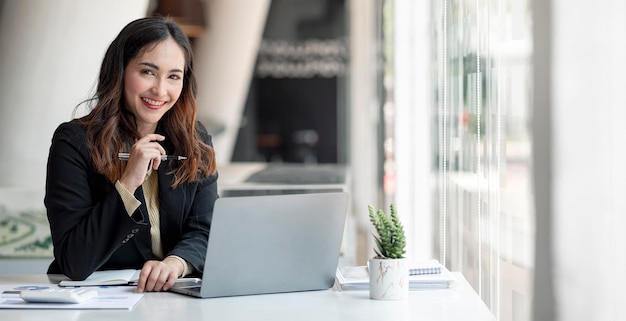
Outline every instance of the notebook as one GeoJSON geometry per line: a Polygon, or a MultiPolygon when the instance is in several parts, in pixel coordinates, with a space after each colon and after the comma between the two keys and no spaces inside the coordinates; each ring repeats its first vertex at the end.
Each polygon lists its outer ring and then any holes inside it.
{"type": "Polygon", "coordinates": [[[70,287],[75,286],[95,286],[118,285],[134,285],[137,281],[141,270],[133,269],[124,269],[120,270],[113,270],[95,271],[88,277],[85,280],[79,281],[72,280],[68,278],[60,281],[59,286],[65,287],[66,286],[70,287]]]}
{"type": "MultiPolygon", "coordinates": [[[[408,276],[410,290],[436,289],[446,289],[456,286],[456,279],[453,274],[436,260],[419,263],[415,266],[409,269],[408,276]]],[[[337,269],[336,273],[337,283],[338,287],[342,290],[363,290],[369,288],[369,275],[367,266],[345,266],[337,269]]]]}
{"type": "Polygon", "coordinates": [[[440,274],[442,271],[442,266],[439,262],[439,261],[435,259],[431,259],[431,260],[424,262],[422,262],[413,267],[409,269],[409,275],[414,275],[435,274],[440,274]]]}
{"type": "Polygon", "coordinates": [[[204,298],[319,290],[328,289],[333,286],[339,257],[349,200],[349,195],[344,192],[322,193],[229,197],[218,198],[215,203],[202,280],[190,282],[177,282],[169,291],[204,298]]]}

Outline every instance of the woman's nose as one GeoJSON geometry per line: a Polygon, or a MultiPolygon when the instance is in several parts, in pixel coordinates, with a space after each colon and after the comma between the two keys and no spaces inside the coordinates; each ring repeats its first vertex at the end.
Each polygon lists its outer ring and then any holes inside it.
{"type": "Polygon", "coordinates": [[[166,91],[165,81],[160,79],[156,79],[152,88],[152,91],[156,96],[161,97],[165,95],[166,91]]]}

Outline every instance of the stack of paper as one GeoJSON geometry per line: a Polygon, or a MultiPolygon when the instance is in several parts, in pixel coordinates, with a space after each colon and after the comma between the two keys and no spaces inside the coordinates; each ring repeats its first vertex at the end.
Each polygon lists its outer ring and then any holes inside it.
{"type": "Polygon", "coordinates": [[[49,284],[0,284],[0,309],[73,309],[86,310],[95,309],[100,310],[104,309],[123,310],[132,310],[143,297],[143,293],[136,293],[135,287],[127,286],[102,287],[97,288],[98,296],[86,302],[76,304],[72,303],[30,303],[21,299],[19,295],[19,291],[26,290],[43,290],[57,287],[57,285],[49,284]]]}
{"type": "MultiPolygon", "coordinates": [[[[451,287],[455,281],[454,276],[445,267],[435,260],[432,260],[411,268],[407,273],[409,281],[409,290],[432,289],[443,289],[451,287]],[[421,270],[423,274],[414,274],[421,270]]],[[[369,288],[369,276],[367,266],[345,266],[337,269],[336,278],[336,282],[342,290],[361,290],[369,288]]]]}
{"type": "Polygon", "coordinates": [[[95,271],[83,281],[76,281],[69,279],[62,280],[59,284],[61,286],[93,286],[116,285],[136,285],[141,270],[129,269],[125,269],[121,270],[113,270],[95,271]]]}

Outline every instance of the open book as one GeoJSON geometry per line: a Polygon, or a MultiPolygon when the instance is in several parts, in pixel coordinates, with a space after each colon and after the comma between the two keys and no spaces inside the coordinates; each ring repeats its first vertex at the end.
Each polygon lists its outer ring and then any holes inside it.
{"type": "Polygon", "coordinates": [[[116,270],[96,271],[84,280],[82,281],[76,281],[69,279],[62,280],[59,284],[59,286],[94,286],[117,285],[135,285],[139,277],[140,270],[132,269],[124,269],[120,270],[116,270]]]}
{"type": "MultiPolygon", "coordinates": [[[[453,274],[437,261],[432,260],[411,268],[407,273],[409,281],[409,290],[434,289],[443,289],[452,287],[456,280],[453,274]],[[417,271],[422,271],[422,274],[410,274],[417,273],[417,271]],[[437,269],[432,269],[434,264],[437,269]],[[426,270],[422,269],[427,266],[426,270]]],[[[337,269],[336,276],[337,285],[343,290],[358,290],[369,289],[369,276],[367,266],[345,266],[337,269]]]]}

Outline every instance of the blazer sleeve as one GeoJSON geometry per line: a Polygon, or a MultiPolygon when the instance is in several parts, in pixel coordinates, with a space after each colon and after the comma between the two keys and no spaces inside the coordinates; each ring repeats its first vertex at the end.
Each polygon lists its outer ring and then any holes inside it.
{"type": "Polygon", "coordinates": [[[118,248],[123,244],[123,240],[127,239],[149,224],[144,214],[139,210],[130,217],[126,212],[121,198],[111,183],[93,168],[82,127],[73,121],[60,125],[54,133],[49,153],[47,169],[45,202],[53,243],[55,260],[62,272],[71,279],[82,280],[103,265],[118,248]]]}

